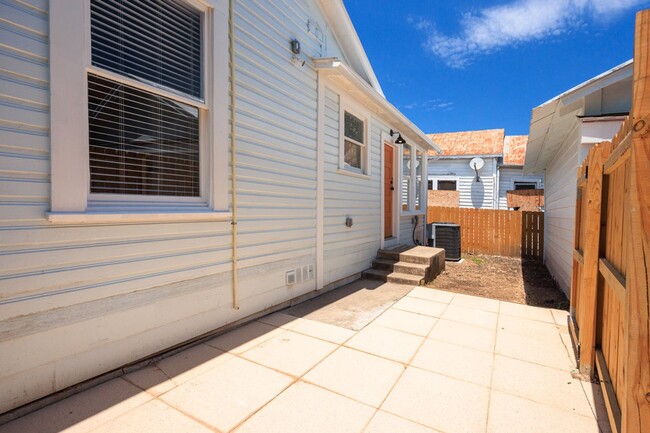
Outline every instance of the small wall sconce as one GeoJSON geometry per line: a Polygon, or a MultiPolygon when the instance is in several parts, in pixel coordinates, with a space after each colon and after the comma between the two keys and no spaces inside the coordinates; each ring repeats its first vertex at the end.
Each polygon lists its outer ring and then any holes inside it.
{"type": "Polygon", "coordinates": [[[301,53],[301,49],[300,42],[296,39],[292,39],[290,42],[291,46],[291,50],[293,54],[297,55],[301,53]]]}
{"type": "Polygon", "coordinates": [[[351,226],[352,228],[353,223],[353,219],[351,217],[347,217],[345,223],[346,227],[350,228],[351,226]]]}
{"type": "Polygon", "coordinates": [[[395,139],[395,144],[403,144],[407,142],[402,138],[402,137],[400,132],[396,131],[395,131],[391,129],[390,132],[390,136],[393,137],[396,133],[398,136],[396,140],[395,139]]]}

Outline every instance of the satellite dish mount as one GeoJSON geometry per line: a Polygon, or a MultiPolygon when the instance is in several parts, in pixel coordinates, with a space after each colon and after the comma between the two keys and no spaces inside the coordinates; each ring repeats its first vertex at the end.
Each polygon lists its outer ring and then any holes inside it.
{"type": "Polygon", "coordinates": [[[481,181],[479,174],[479,170],[484,166],[484,161],[481,157],[476,157],[471,160],[469,164],[471,169],[472,168],[475,172],[476,174],[475,181],[480,183],[481,181]]]}

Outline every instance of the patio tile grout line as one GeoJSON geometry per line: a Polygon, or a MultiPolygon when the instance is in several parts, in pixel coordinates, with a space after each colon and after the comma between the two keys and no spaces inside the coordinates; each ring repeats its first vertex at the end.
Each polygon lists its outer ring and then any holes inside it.
{"type": "MultiPolygon", "coordinates": [[[[408,367],[411,367],[411,363],[420,350],[435,327],[440,319],[441,318],[435,318],[437,319],[433,326],[429,331],[413,354],[408,362],[404,364],[404,368],[399,376],[382,401],[378,407],[376,412],[363,429],[365,430],[369,424],[379,411],[379,410],[383,410],[386,412],[399,417],[434,430],[438,430],[431,427],[393,413],[389,411],[382,409],[386,401],[393,391],[403,376],[406,371],[408,367]]],[[[441,314],[442,315],[447,308],[451,303],[455,297],[455,293],[446,305],[441,314]]],[[[393,307],[391,306],[389,309],[393,307]]],[[[375,318],[373,321],[377,319],[375,318]]]]}
{"type": "MultiPolygon", "coordinates": [[[[257,346],[251,348],[244,351],[239,354],[231,354],[241,359],[272,370],[293,379],[291,382],[276,395],[256,410],[246,417],[226,433],[233,433],[259,412],[279,397],[291,387],[299,382],[307,383],[314,386],[318,386],[302,379],[303,377],[309,373],[328,358],[335,352],[345,345],[350,339],[357,335],[359,331],[355,331],[355,334],[347,338],[346,340],[339,344],[326,340],[322,340],[338,346],[326,355],[319,361],[311,367],[300,376],[295,376],[268,366],[263,365],[255,361],[240,356],[257,346]]],[[[323,389],[349,399],[356,401],[358,401],[349,397],[319,386],[319,388],[323,389]]],[[[273,326],[277,329],[283,329],[285,332],[291,329],[276,327],[273,324],[268,326],[273,326]]],[[[377,410],[379,410],[365,403],[359,402],[360,403],[377,410]]],[[[298,333],[298,334],[309,337],[312,336],[298,333]]],[[[261,344],[275,337],[271,337],[271,338],[260,343],[261,344]]],[[[362,429],[359,433],[363,433],[362,429]]],[[[278,336],[283,334],[281,332],[278,336]]]]}
{"type": "Polygon", "coordinates": [[[492,353],[492,362],[490,378],[488,396],[487,407],[487,411],[485,421],[485,432],[488,432],[490,418],[491,406],[491,401],[493,390],[493,384],[494,374],[496,355],[496,349],[498,334],[499,321],[499,317],[501,314],[501,301],[499,301],[497,315],[497,325],[494,332],[494,341],[492,353]]]}

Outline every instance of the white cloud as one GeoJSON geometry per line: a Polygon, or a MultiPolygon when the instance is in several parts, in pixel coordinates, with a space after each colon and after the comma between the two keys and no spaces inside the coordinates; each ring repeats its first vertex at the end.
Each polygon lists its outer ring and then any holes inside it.
{"type": "Polygon", "coordinates": [[[408,110],[417,109],[426,111],[443,110],[451,110],[454,103],[445,101],[438,99],[432,99],[421,102],[416,102],[405,104],[398,108],[408,110]]]}
{"type": "Polygon", "coordinates": [[[485,8],[473,13],[469,12],[461,18],[459,35],[453,36],[446,35],[438,31],[433,23],[422,19],[415,23],[416,27],[427,32],[428,37],[425,46],[444,61],[450,67],[461,68],[472,62],[472,58],[478,55],[489,53],[504,47],[541,39],[562,34],[581,25],[587,19],[605,19],[610,15],[630,9],[643,3],[648,0],[515,0],[507,4],[485,8]]]}

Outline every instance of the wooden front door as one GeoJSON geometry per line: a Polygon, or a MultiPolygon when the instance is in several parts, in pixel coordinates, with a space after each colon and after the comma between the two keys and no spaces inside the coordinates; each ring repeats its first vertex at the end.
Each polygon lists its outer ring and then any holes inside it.
{"type": "Polygon", "coordinates": [[[394,188],[393,183],[393,174],[394,150],[392,146],[384,144],[384,234],[385,238],[392,237],[393,235],[393,211],[393,192],[394,188]]]}

